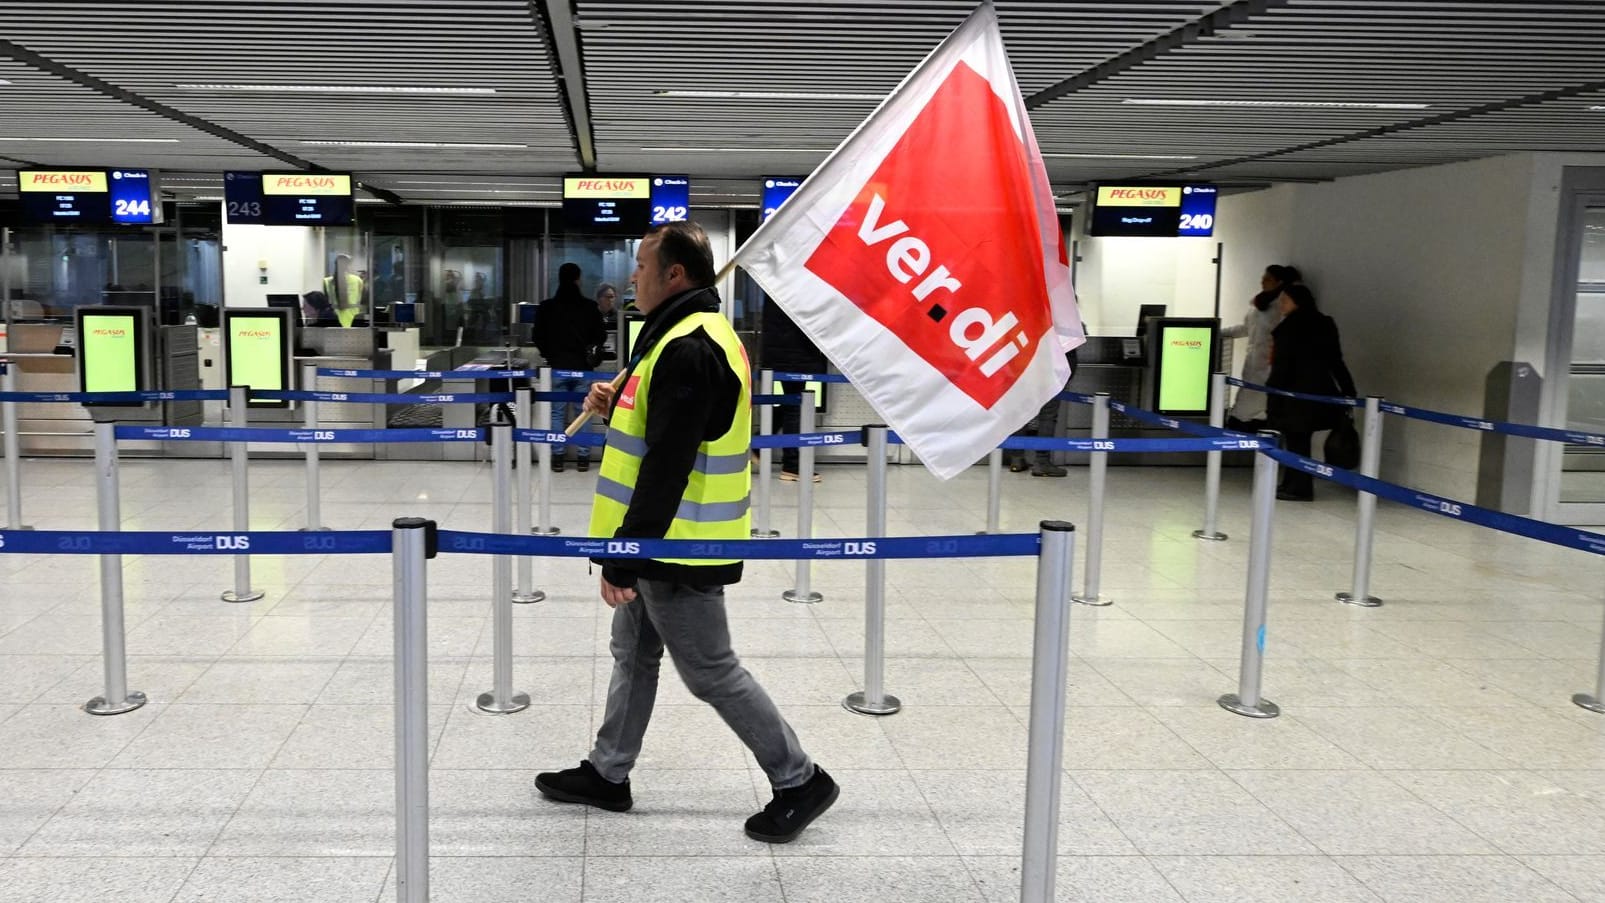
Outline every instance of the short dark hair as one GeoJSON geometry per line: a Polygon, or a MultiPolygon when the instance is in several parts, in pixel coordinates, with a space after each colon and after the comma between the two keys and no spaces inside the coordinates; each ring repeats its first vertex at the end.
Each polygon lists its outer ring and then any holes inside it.
{"type": "Polygon", "coordinates": [[[665,272],[676,263],[685,269],[688,280],[696,287],[707,287],[715,282],[715,270],[709,238],[701,226],[691,221],[676,221],[655,226],[646,233],[646,237],[656,237],[659,242],[656,252],[659,268],[665,272]]]}
{"type": "Polygon", "coordinates": [[[581,267],[577,263],[567,262],[561,265],[558,272],[559,284],[563,284],[578,283],[582,275],[581,267]]]}
{"type": "Polygon", "coordinates": [[[1303,284],[1296,283],[1283,286],[1282,293],[1287,295],[1295,304],[1299,308],[1314,311],[1318,310],[1316,299],[1312,291],[1303,284]]]}

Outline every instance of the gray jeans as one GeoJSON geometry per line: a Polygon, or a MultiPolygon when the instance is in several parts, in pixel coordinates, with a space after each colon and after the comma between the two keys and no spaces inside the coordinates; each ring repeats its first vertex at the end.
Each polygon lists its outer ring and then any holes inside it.
{"type": "Polygon", "coordinates": [[[605,715],[589,760],[605,780],[625,781],[636,760],[654,708],[661,659],[666,648],[685,685],[696,697],[711,705],[754,755],[776,790],[799,786],[811,778],[815,768],[793,732],[763,688],[740,663],[731,646],[722,586],[698,586],[640,579],[635,600],[614,610],[610,647],[615,663],[608,693],[605,715]]]}

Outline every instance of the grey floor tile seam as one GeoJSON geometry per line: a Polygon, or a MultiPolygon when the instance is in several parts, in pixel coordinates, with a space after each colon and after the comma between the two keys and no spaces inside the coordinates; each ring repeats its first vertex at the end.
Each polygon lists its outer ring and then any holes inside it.
{"type": "Polygon", "coordinates": [[[391,879],[395,872],[396,864],[396,859],[392,857],[385,874],[384,880],[380,882],[379,887],[375,895],[374,903],[386,903],[386,891],[389,885],[391,879]]]}
{"type": "Polygon", "coordinates": [[[273,771],[271,764],[283,750],[298,728],[305,723],[306,714],[311,711],[312,704],[305,704],[302,719],[295,727],[288,731],[267,760],[268,765],[260,770],[257,777],[221,826],[199,859],[203,861],[210,857],[218,841],[224,836],[239,812],[268,774],[273,771]]]}
{"type": "MultiPolygon", "coordinates": [[[[1367,770],[1379,771],[1365,762],[1365,757],[1357,753],[1338,738],[1323,732],[1317,725],[1299,721],[1300,724],[1345,753],[1367,765],[1367,770]]],[[[1501,754],[1478,741],[1458,731],[1450,722],[1439,719],[1432,719],[1443,730],[1496,756],[1501,754]]],[[[1487,771],[1487,768],[1460,767],[1448,767],[1440,765],[1432,767],[1389,769],[1400,771],[1487,771]]],[[[1325,707],[1325,710],[1356,708],[1351,706],[1325,707]]],[[[1292,717],[1297,720],[1297,713],[1283,712],[1283,717],[1292,717]]],[[[1499,770],[1522,770],[1520,769],[1495,769],[1499,770]]]]}
{"type": "MultiPolygon", "coordinates": [[[[1430,809],[1442,815],[1474,836],[1489,844],[1499,854],[1484,854],[1488,855],[1500,855],[1519,860],[1531,853],[1523,852],[1516,852],[1505,849],[1498,841],[1479,832],[1472,826],[1457,818],[1453,811],[1439,806],[1416,794],[1396,777],[1394,772],[1429,771],[1433,770],[1452,771],[1452,769],[1377,769],[1376,773],[1414,798],[1430,809]]],[[[1528,768],[1513,768],[1509,769],[1480,769],[1474,770],[1483,773],[1506,772],[1516,772],[1531,775],[1543,779],[1545,770],[1528,768]]]]}
{"type": "MultiPolygon", "coordinates": [[[[1455,859],[1478,858],[1514,861],[1544,884],[1567,897],[1579,903],[1588,903],[1537,871],[1522,858],[1501,852],[1488,854],[1414,854],[1405,858],[1432,858],[1455,859]]],[[[1364,888],[1383,900],[1389,899],[1383,888],[1378,888],[1366,882],[1362,876],[1349,867],[1348,862],[1387,857],[1355,855],[1335,856],[1327,856],[1364,888]]]]}
{"type": "MultiPolygon", "coordinates": [[[[1255,795],[1252,790],[1236,778],[1231,771],[1221,769],[1221,773],[1251,799],[1263,807],[1270,816],[1285,825],[1289,830],[1309,844],[1311,848],[1316,850],[1322,855],[1330,858],[1332,854],[1325,850],[1320,843],[1300,831],[1293,825],[1283,818],[1264,800],[1255,795]]],[[[1387,776],[1382,774],[1376,769],[1366,766],[1365,770],[1350,770],[1360,773],[1367,773],[1376,774],[1386,778],[1387,776]]],[[[1263,772],[1267,769],[1234,769],[1239,772],[1263,772]]],[[[1406,789],[1406,791],[1412,798],[1416,798],[1418,802],[1425,802],[1406,789]]],[[[1321,771],[1325,769],[1310,769],[1310,771],[1321,771]]],[[[1282,770],[1268,770],[1270,771],[1280,771],[1282,770]]],[[[1480,836],[1473,832],[1474,836],[1480,836]]],[[[1390,781],[1390,783],[1398,783],[1390,781]]]]}

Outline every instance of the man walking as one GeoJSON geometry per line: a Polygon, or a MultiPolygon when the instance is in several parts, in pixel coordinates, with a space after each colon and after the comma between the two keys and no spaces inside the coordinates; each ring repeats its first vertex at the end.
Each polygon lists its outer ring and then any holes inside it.
{"type": "MultiPolygon", "coordinates": [[[[581,267],[568,261],[559,267],[559,286],[555,296],[540,303],[533,332],[533,341],[548,365],[557,370],[583,371],[589,369],[591,348],[602,345],[606,338],[606,328],[597,305],[580,290],[581,267]]],[[[563,432],[570,418],[571,402],[557,402],[552,405],[551,431],[563,432]]],[[[580,392],[586,387],[582,376],[553,379],[553,390],[559,392],[580,392]]],[[[576,460],[578,471],[588,471],[590,464],[591,447],[584,444],[576,444],[576,460]]],[[[567,446],[555,449],[552,458],[552,470],[563,472],[567,446]]]]}
{"type": "MultiPolygon", "coordinates": [[[[639,246],[634,278],[638,308],[648,314],[621,391],[606,383],[593,383],[585,404],[587,412],[612,418],[593,505],[590,535],[600,537],[729,540],[749,538],[751,376],[745,350],[719,309],[711,247],[704,231],[692,222],[676,222],[653,228],[639,246]]],[[[746,835],[764,842],[788,843],[835,802],[840,791],[830,776],[812,762],[766,692],[741,665],[731,646],[723,588],[741,578],[740,560],[599,559],[601,597],[613,610],[611,646],[614,663],[604,718],[590,754],[577,768],[537,775],[536,786],[548,798],[624,812],[633,806],[629,778],[654,708],[661,659],[666,649],[689,691],[712,706],[750,750],[774,787],[773,801],[745,822],[746,835]]]]}

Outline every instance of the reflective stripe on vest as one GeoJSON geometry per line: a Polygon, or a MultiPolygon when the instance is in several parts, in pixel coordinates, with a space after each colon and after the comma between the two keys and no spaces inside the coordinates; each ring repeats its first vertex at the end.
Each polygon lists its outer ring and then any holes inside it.
{"type": "MultiPolygon", "coordinates": [[[[593,504],[590,534],[595,537],[614,538],[632,499],[641,464],[650,447],[645,439],[652,379],[661,350],[673,341],[701,329],[709,335],[723,352],[727,365],[740,378],[741,393],[730,429],[715,439],[701,443],[675,515],[664,538],[714,541],[750,538],[750,496],[751,380],[745,350],[724,315],[712,311],[690,314],[670,328],[636,366],[631,375],[633,398],[632,407],[615,406],[593,504]]],[[[666,563],[703,566],[734,563],[736,559],[698,560],[663,559],[666,563]]]]}

